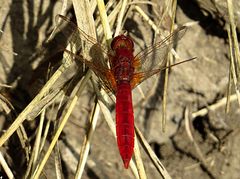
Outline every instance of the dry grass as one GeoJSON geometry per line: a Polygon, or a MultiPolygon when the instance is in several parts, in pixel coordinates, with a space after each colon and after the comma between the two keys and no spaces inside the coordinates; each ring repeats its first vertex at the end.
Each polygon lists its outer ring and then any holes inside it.
{"type": "MultiPolygon", "coordinates": [[[[59,80],[62,74],[72,65],[73,61],[69,57],[69,53],[65,52],[63,56],[64,59],[61,65],[48,80],[41,90],[19,115],[14,120],[12,124],[0,138],[0,146],[3,146],[16,130],[26,154],[28,166],[26,171],[23,171],[25,178],[39,178],[43,172],[45,166],[52,152],[55,156],[56,176],[61,179],[62,171],[57,142],[78,100],[81,100],[80,95],[91,77],[93,73],[89,70],[78,82],[67,100],[67,103],[62,110],[61,102],[59,105],[59,114],[61,114],[58,120],[55,120],[55,126],[53,135],[47,150],[43,153],[43,147],[46,143],[47,137],[50,133],[49,128],[51,120],[46,120],[45,116],[46,110],[51,110],[54,104],[59,104],[55,101],[65,97],[65,89],[70,87],[74,84],[65,84],[59,88],[53,90],[54,83],[59,80]],[[30,120],[35,120],[37,116],[40,116],[40,120],[33,146],[32,148],[27,148],[25,142],[29,140],[25,134],[25,130],[22,124],[26,119],[30,120]]],[[[103,43],[110,44],[113,34],[112,30],[113,24],[116,24],[115,36],[121,32],[126,19],[125,15],[132,11],[136,11],[149,25],[155,32],[157,36],[162,30],[148,17],[137,3],[130,3],[126,0],[120,1],[109,1],[106,7],[102,0],[97,0],[96,7],[92,0],[91,4],[87,1],[79,1],[73,0],[73,5],[76,16],[78,26],[89,35],[95,38],[104,37],[103,43]],[[99,15],[95,20],[93,17],[92,11],[96,11],[99,15]],[[94,7],[97,9],[92,9],[94,7]]],[[[231,88],[231,79],[234,84],[236,95],[232,95],[228,92],[227,100],[225,98],[212,105],[191,114],[193,118],[207,114],[209,110],[215,110],[221,106],[227,104],[234,100],[238,99],[240,105],[239,79],[240,61],[238,42],[236,34],[236,29],[233,14],[233,8],[231,0],[228,0],[229,20],[230,23],[228,28],[229,40],[229,49],[231,56],[231,62],[229,80],[229,92],[231,88]]],[[[116,137],[115,126],[114,121],[109,108],[104,104],[109,104],[109,99],[105,91],[100,91],[96,100],[90,116],[88,129],[84,137],[84,141],[81,146],[80,155],[75,175],[75,178],[81,178],[87,161],[91,143],[99,116],[99,113],[102,112],[107,123],[114,136],[116,137]],[[104,103],[97,99],[105,99],[104,103]]],[[[144,168],[144,163],[139,148],[143,148],[146,154],[148,155],[156,169],[163,178],[171,178],[169,174],[152,149],[149,145],[139,129],[135,126],[136,132],[135,143],[134,158],[130,163],[130,167],[135,177],[143,179],[148,177],[144,168]]],[[[161,23],[167,19],[171,20],[168,25],[169,33],[172,33],[175,27],[175,21],[177,1],[165,1],[165,10],[162,14],[162,18],[161,23]]],[[[165,71],[164,87],[162,109],[162,130],[165,130],[167,112],[166,108],[168,93],[167,95],[169,72],[168,67],[165,71]]],[[[202,163],[206,165],[206,160],[194,139],[191,133],[190,126],[191,121],[189,116],[185,119],[186,130],[189,135],[189,138],[194,144],[202,163]]],[[[0,162],[9,178],[14,178],[11,170],[0,153],[0,162]]],[[[1,96],[1,103],[7,114],[14,110],[10,102],[1,96]]],[[[67,1],[63,1],[61,14],[65,15],[67,7],[67,1]]],[[[70,43],[66,49],[74,52],[80,49],[75,49],[74,45],[70,43]]],[[[171,65],[171,60],[176,52],[172,50],[173,53],[169,54],[169,59],[166,65],[171,65]]],[[[83,56],[88,57],[88,51],[90,46],[83,49],[83,56]]],[[[190,115],[186,111],[186,116],[190,115]]],[[[53,120],[57,116],[52,116],[53,120]]]]}

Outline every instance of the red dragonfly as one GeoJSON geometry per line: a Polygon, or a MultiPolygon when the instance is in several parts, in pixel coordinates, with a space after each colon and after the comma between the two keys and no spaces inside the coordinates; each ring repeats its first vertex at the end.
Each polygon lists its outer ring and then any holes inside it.
{"type": "MultiPolygon", "coordinates": [[[[184,34],[186,30],[184,26],[177,29],[171,34],[161,41],[145,49],[136,55],[134,55],[134,45],[133,41],[129,36],[121,35],[114,38],[111,43],[111,50],[107,51],[105,47],[98,43],[97,40],[88,35],[80,29],[72,22],[65,17],[60,15],[56,16],[62,20],[62,24],[66,23],[63,28],[65,35],[71,35],[69,42],[76,44],[76,37],[94,47],[98,47],[108,58],[101,61],[100,59],[88,61],[79,56],[74,55],[88,66],[99,78],[105,89],[106,89],[116,95],[116,124],[117,142],[120,154],[124,164],[124,167],[127,169],[133,153],[134,143],[134,115],[132,101],[132,95],[131,90],[148,78],[166,68],[166,58],[173,45],[173,43],[180,39],[184,34]]],[[[99,59],[102,55],[98,55],[99,59]]],[[[191,60],[191,59],[182,62],[184,62],[191,60]]],[[[177,64],[183,63],[181,62],[177,64]]]]}

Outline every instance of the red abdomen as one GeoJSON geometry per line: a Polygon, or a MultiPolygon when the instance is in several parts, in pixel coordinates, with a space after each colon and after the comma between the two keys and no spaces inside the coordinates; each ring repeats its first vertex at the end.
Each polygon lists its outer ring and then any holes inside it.
{"type": "Polygon", "coordinates": [[[134,143],[134,116],[133,112],[132,99],[131,88],[130,83],[126,82],[124,82],[117,85],[116,100],[116,123],[117,141],[120,154],[124,163],[125,168],[128,168],[129,163],[131,159],[133,153],[134,143]]]}

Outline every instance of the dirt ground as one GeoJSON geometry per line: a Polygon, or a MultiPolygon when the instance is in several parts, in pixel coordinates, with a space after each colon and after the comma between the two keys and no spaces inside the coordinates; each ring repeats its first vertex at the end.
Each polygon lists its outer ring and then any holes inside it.
{"type": "MultiPolygon", "coordinates": [[[[181,59],[198,58],[194,60],[171,68],[169,78],[167,102],[167,112],[166,131],[162,132],[162,113],[163,75],[148,80],[141,85],[144,94],[149,95],[143,103],[137,104],[140,94],[138,89],[133,90],[135,122],[172,178],[177,179],[190,179],[194,178],[209,179],[234,179],[240,178],[240,156],[239,152],[240,138],[239,122],[240,112],[236,98],[231,101],[229,113],[225,114],[225,102],[214,108],[210,108],[227,96],[229,77],[229,53],[228,38],[224,19],[226,15],[215,17],[209,12],[204,11],[196,1],[192,1],[187,4],[181,1],[177,4],[176,19],[176,24],[182,24],[191,23],[185,34],[177,44],[176,50],[181,59]],[[186,110],[196,114],[190,121],[190,127],[194,141],[189,138],[185,116],[186,110]],[[200,109],[205,109],[206,113],[199,113],[200,109]],[[152,93],[148,94],[150,88],[153,88],[152,93]]],[[[49,64],[59,66],[59,60],[53,45],[48,45],[46,40],[55,24],[55,16],[60,12],[61,2],[37,1],[32,2],[21,0],[16,1],[2,1],[0,5],[0,28],[3,32],[0,37],[0,84],[1,94],[7,98],[16,110],[11,118],[2,109],[0,115],[0,130],[2,135],[11,124],[17,115],[26,107],[46,81],[49,64]],[[48,60],[44,60],[42,46],[48,50],[48,60]],[[11,88],[2,87],[2,83],[12,86],[11,88]],[[49,60],[52,55],[54,60],[49,60]],[[14,56],[13,52],[19,54],[14,56]]],[[[131,170],[124,169],[118,150],[116,141],[101,112],[91,144],[90,153],[83,174],[83,179],[92,178],[100,179],[135,178],[131,170]]],[[[90,115],[94,104],[95,92],[90,82],[84,90],[61,135],[58,144],[61,160],[63,178],[73,178],[79,158],[79,154],[90,115]]],[[[145,48],[147,44],[153,44],[154,33],[149,24],[134,10],[128,16],[124,26],[134,40],[137,52],[145,48]]],[[[25,155],[16,134],[0,148],[2,153],[8,163],[16,178],[22,178],[26,170],[26,162],[25,155]]],[[[148,178],[153,179],[162,178],[141,146],[140,148],[146,173],[148,178]]],[[[24,122],[24,127],[30,140],[26,144],[32,146],[39,123],[39,116],[36,120],[24,122]]],[[[41,178],[56,178],[55,170],[54,155],[52,154],[45,167],[41,178]]],[[[142,5],[144,11],[152,18],[156,16],[152,10],[151,6],[142,5]]],[[[46,116],[57,115],[57,105],[46,112],[46,116]]],[[[48,147],[54,127],[51,123],[50,132],[44,150],[48,147]]],[[[112,117],[116,116],[113,102],[111,106],[112,117]]],[[[5,176],[4,169],[0,167],[1,175],[5,176]]],[[[55,104],[62,102],[60,97],[55,104]]],[[[234,86],[230,91],[234,95],[234,86]]],[[[74,11],[69,9],[69,13],[74,11]]],[[[56,43],[61,43],[61,39],[56,43]]]]}

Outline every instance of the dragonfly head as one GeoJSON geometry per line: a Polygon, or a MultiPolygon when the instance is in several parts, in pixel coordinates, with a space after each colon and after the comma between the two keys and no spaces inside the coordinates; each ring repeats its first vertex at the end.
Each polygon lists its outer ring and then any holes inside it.
{"type": "Polygon", "coordinates": [[[118,35],[120,36],[115,37],[111,43],[111,47],[113,51],[116,51],[118,49],[126,49],[132,52],[134,51],[134,44],[131,38],[127,36],[123,35],[118,35]]]}

